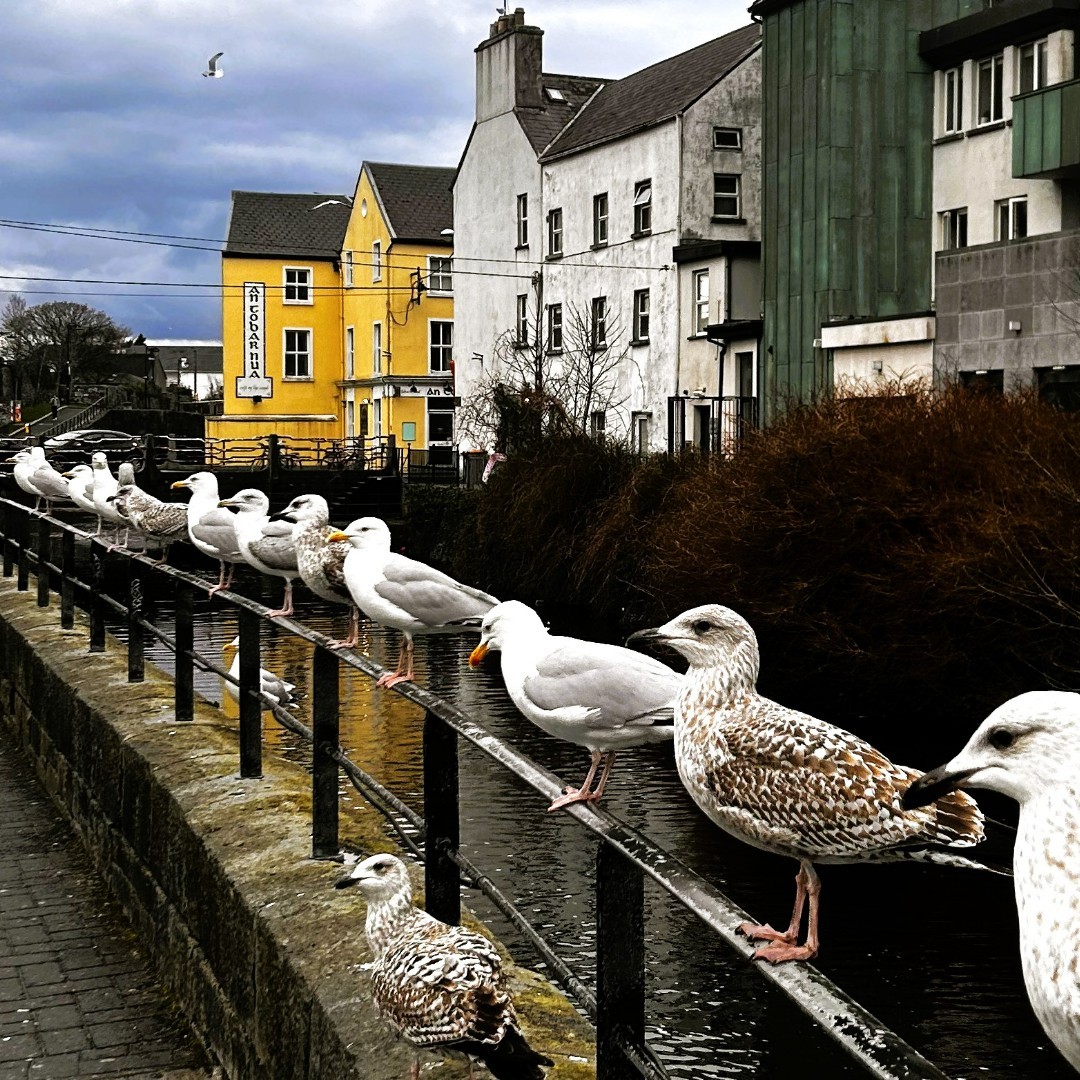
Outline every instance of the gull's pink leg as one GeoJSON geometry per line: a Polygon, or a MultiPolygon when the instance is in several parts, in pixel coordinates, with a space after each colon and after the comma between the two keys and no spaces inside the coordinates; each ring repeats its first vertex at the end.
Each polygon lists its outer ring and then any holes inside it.
{"type": "Polygon", "coordinates": [[[598,802],[605,789],[606,783],[613,767],[616,755],[616,751],[608,751],[605,756],[604,765],[599,782],[593,794],[593,799],[598,802]]]}
{"type": "Polygon", "coordinates": [[[596,796],[590,790],[598,767],[603,756],[598,749],[591,752],[591,766],[584,780],[579,788],[566,787],[564,795],[553,801],[547,809],[551,811],[576,802],[587,801],[595,801],[596,796]]]}
{"type": "Polygon", "coordinates": [[[413,643],[410,637],[403,634],[397,669],[393,674],[381,676],[376,685],[388,688],[401,682],[413,680],[413,643]]]}
{"type": "Polygon", "coordinates": [[[294,612],[292,598],[292,579],[286,578],[284,599],[282,607],[280,609],[269,611],[266,617],[271,618],[287,616],[291,616],[294,612]]]}
{"type": "Polygon", "coordinates": [[[349,630],[348,635],[345,639],[332,641],[328,646],[330,649],[353,648],[357,645],[359,636],[359,623],[360,613],[358,608],[354,606],[351,607],[350,613],[349,630]]]}
{"type": "Polygon", "coordinates": [[[805,944],[799,946],[792,942],[776,941],[755,952],[754,958],[775,964],[799,960],[808,960],[816,956],[819,949],[818,924],[820,881],[816,872],[808,861],[803,860],[800,867],[800,876],[804,877],[804,893],[809,899],[808,931],[805,944]]]}
{"type": "Polygon", "coordinates": [[[802,920],[802,916],[807,894],[806,878],[804,872],[805,864],[801,863],[796,876],[796,894],[792,917],[787,930],[783,932],[777,931],[767,924],[761,925],[746,923],[738,925],[737,931],[752,940],[763,940],[793,944],[797,939],[802,920]]]}
{"type": "Polygon", "coordinates": [[[219,560],[220,567],[218,583],[208,589],[208,595],[212,595],[218,592],[228,588],[231,583],[233,567],[230,565],[228,574],[228,578],[226,581],[226,564],[224,560],[219,560]]]}

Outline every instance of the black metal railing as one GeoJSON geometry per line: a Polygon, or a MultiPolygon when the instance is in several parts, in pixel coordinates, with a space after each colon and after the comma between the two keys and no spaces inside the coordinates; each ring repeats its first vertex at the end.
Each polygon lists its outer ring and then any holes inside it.
{"type": "MultiPolygon", "coordinates": [[[[563,793],[563,781],[448,702],[409,682],[393,690],[424,710],[424,813],[418,814],[348,758],[340,746],[338,723],[340,665],[345,664],[374,679],[385,671],[364,654],[331,649],[331,639],[287,618],[274,623],[313,645],[312,729],[259,691],[260,626],[268,608],[232,592],[217,595],[238,610],[240,647],[239,679],[194,650],[194,594],[207,588],[205,580],[130,552],[107,553],[104,543],[72,526],[4,498],[0,502],[0,540],[5,578],[16,574],[18,590],[28,590],[31,567],[37,578],[37,605],[48,607],[55,583],[59,585],[61,626],[73,628],[77,595],[89,614],[89,650],[103,651],[107,610],[127,621],[129,681],[141,681],[148,634],[175,652],[175,715],[178,722],[194,719],[194,666],[213,672],[240,689],[239,752],[241,777],[259,777],[262,771],[262,710],[312,744],[312,858],[335,858],[339,855],[338,770],[387,820],[406,848],[424,862],[427,911],[446,922],[459,922],[461,881],[481,891],[520,931],[564,988],[592,1018],[596,1031],[598,1080],[660,1079],[669,1075],[644,1038],[647,994],[644,925],[644,882],[649,877],[749,963],[753,947],[734,931],[749,915],[665,849],[598,806],[573,805],[565,811],[599,840],[596,871],[597,963],[595,995],[587,989],[553,947],[487,875],[459,850],[458,746],[463,738],[550,801],[563,793]],[[150,574],[166,574],[176,603],[172,635],[143,618],[145,584],[150,574]],[[120,601],[106,590],[105,558],[128,560],[127,597],[120,601]],[[83,582],[75,573],[76,541],[90,541],[93,581],[83,582]],[[52,562],[57,532],[60,540],[60,562],[52,562]]],[[[798,1007],[873,1076],[893,1080],[947,1080],[944,1074],[810,964],[753,965],[754,970],[798,1007]]]]}

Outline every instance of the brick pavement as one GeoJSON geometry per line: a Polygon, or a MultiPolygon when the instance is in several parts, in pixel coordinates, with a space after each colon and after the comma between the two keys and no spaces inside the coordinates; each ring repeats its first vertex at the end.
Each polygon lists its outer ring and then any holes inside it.
{"type": "Polygon", "coordinates": [[[70,827],[37,784],[20,752],[0,742],[0,1080],[129,1077],[192,1080],[210,1077],[205,1055],[182,1017],[173,1012],[121,911],[109,898],[70,827]]]}

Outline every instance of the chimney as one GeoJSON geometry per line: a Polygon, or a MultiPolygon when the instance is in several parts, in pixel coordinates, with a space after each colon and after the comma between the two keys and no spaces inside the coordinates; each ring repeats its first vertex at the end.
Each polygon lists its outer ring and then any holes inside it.
{"type": "Polygon", "coordinates": [[[514,12],[501,15],[490,27],[489,37],[476,48],[476,123],[511,111],[515,108],[542,108],[542,29],[525,25],[525,10],[518,7],[514,12]]]}

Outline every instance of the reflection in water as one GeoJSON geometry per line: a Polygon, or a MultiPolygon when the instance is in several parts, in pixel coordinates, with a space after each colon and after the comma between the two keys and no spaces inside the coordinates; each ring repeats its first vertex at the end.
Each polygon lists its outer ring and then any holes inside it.
{"type": "MultiPolygon", "coordinates": [[[[830,899],[822,913],[822,971],[951,1076],[1053,1080],[1075,1075],[1049,1045],[1031,1014],[1021,981],[1011,881],[988,874],[914,865],[823,867],[820,874],[830,899]]],[[[650,882],[646,890],[650,1038],[674,1076],[685,1079],[738,1076],[782,1080],[800,1075],[854,1077],[866,1075],[779,995],[769,992],[749,961],[733,955],[691,915],[650,882]]],[[[505,891],[590,985],[595,976],[594,839],[566,814],[545,812],[545,800],[465,742],[461,748],[461,833],[463,850],[505,891]]],[[[788,918],[796,864],[746,848],[712,826],[694,807],[676,776],[670,744],[626,752],[612,776],[605,799],[606,808],[659,843],[764,921],[788,918]]],[[[473,637],[417,639],[416,680],[563,777],[575,778],[582,770],[584,750],[552,739],[520,717],[504,693],[496,659],[474,673],[466,663],[473,637]]],[[[352,759],[416,810],[422,811],[421,710],[347,667],[341,681],[341,741],[352,759]]],[[[297,717],[310,726],[311,646],[268,623],[263,631],[261,664],[297,686],[297,717]]],[[[222,647],[238,633],[234,613],[199,601],[195,649],[220,658],[222,647]]],[[[520,961],[541,968],[507,923],[480,895],[470,893],[465,900],[514,949],[520,961]]],[[[266,750],[309,765],[308,746],[265,715],[266,750]]],[[[397,661],[394,636],[376,629],[363,631],[359,648],[389,668],[397,661]]],[[[309,627],[333,635],[340,624],[341,610],[303,600],[300,616],[309,627]]],[[[236,715],[216,676],[196,671],[197,690],[236,715]]],[[[347,784],[343,796],[358,813],[376,814],[347,784]]],[[[148,658],[171,669],[168,651],[148,644],[148,658]]],[[[171,612],[161,603],[157,615],[171,629],[171,612]]],[[[933,747],[926,754],[934,763],[950,749],[933,747]]]]}

